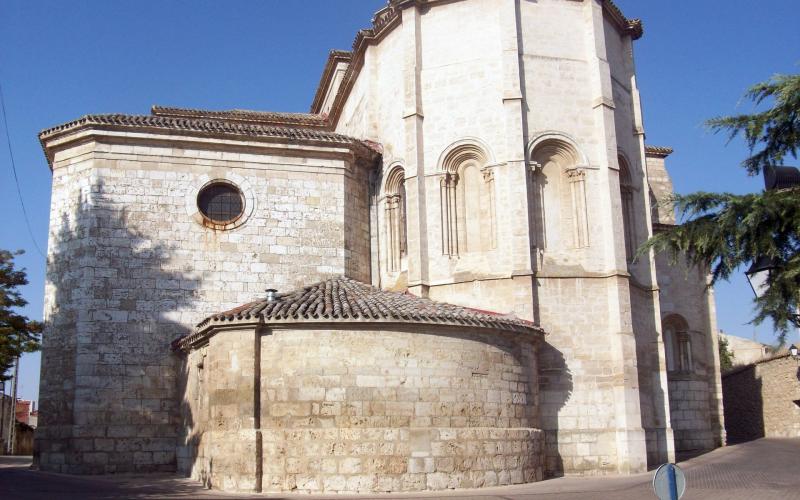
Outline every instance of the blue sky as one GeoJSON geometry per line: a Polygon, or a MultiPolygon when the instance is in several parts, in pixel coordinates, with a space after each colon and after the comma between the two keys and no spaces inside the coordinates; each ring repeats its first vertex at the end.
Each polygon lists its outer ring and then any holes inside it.
{"type": "MultiPolygon", "coordinates": [[[[10,135],[21,186],[36,241],[45,249],[49,215],[50,173],[36,136],[40,130],[91,113],[147,114],[152,104],[213,109],[234,108],[307,112],[329,49],[349,48],[357,30],[368,25],[373,12],[385,5],[383,0],[215,1],[138,0],[134,2],[5,0],[0,3],[0,82],[5,96],[10,135]]],[[[676,151],[667,161],[677,191],[684,193],[699,190],[743,193],[762,189],[761,178],[750,178],[737,166],[747,152],[740,140],[727,145],[724,138],[706,133],[701,123],[714,116],[752,110],[740,98],[747,87],[776,73],[797,73],[800,69],[800,32],[797,28],[797,0],[679,0],[667,1],[617,0],[625,15],[644,19],[645,36],[635,43],[638,80],[642,95],[648,144],[672,146],[676,151]]],[[[0,139],[0,210],[6,217],[0,236],[0,248],[28,250],[17,262],[27,268],[31,283],[23,290],[30,303],[25,312],[32,318],[41,318],[45,268],[43,257],[36,251],[25,226],[10,167],[7,145],[0,139]]],[[[757,328],[747,324],[752,314],[752,293],[743,275],[716,286],[719,326],[727,332],[768,342],[775,337],[767,324],[757,328]]],[[[36,399],[38,388],[39,354],[23,357],[20,395],[36,399]]]]}

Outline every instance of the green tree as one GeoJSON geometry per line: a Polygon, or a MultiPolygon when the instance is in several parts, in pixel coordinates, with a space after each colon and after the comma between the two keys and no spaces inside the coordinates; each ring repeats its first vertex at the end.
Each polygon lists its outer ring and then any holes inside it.
{"type": "Polygon", "coordinates": [[[25,271],[15,269],[14,256],[22,254],[21,250],[14,253],[4,250],[0,250],[0,381],[6,380],[11,377],[6,375],[16,358],[23,353],[37,351],[40,346],[40,334],[42,325],[36,321],[32,321],[14,311],[15,308],[24,307],[27,303],[17,288],[28,284],[25,271]]]}
{"type": "MultiPolygon", "coordinates": [[[[673,196],[673,202],[683,222],[648,239],[639,250],[640,256],[650,249],[667,253],[675,262],[684,254],[691,264],[709,266],[714,281],[725,279],[761,257],[771,258],[777,267],[770,272],[764,295],[755,300],[755,325],[771,318],[778,331],[778,340],[783,343],[790,328],[800,324],[797,314],[800,294],[800,186],[745,195],[702,192],[673,196]]],[[[745,96],[757,105],[770,103],[770,107],[762,112],[714,118],[706,123],[713,132],[726,132],[730,141],[741,134],[750,148],[750,156],[741,163],[750,175],[757,175],[769,166],[780,165],[787,158],[796,157],[800,142],[800,75],[779,75],[750,88],[745,96]]]]}
{"type": "Polygon", "coordinates": [[[720,367],[723,372],[728,370],[733,367],[734,355],[729,348],[729,343],[727,339],[721,336],[720,336],[718,340],[718,348],[720,364],[720,367]]]}

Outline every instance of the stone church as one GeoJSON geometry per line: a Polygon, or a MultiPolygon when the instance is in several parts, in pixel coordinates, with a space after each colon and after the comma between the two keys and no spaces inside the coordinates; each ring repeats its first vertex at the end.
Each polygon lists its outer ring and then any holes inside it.
{"type": "Polygon", "coordinates": [[[391,0],[356,37],[351,51],[331,51],[309,113],[198,110],[154,106],[149,115],[88,115],[39,134],[53,174],[40,415],[35,462],[41,470],[81,474],[178,470],[216,488],[237,491],[375,492],[491,486],[528,482],[566,474],[634,473],[724,444],[714,299],[705,272],[655,256],[635,256],[638,245],[676,220],[666,203],[673,189],[664,163],[670,148],[646,146],[632,44],[644,34],[641,21],[626,18],[611,0],[391,0]]]}

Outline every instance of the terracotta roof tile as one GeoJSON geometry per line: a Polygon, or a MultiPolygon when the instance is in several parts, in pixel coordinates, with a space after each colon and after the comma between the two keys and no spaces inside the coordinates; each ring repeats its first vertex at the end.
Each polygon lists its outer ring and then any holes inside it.
{"type": "Polygon", "coordinates": [[[356,323],[414,323],[473,327],[540,335],[544,332],[537,324],[512,316],[439,302],[409,294],[381,290],[355,280],[340,276],[320,282],[286,294],[279,294],[274,301],[258,300],[209,317],[198,324],[194,333],[173,342],[173,349],[186,349],[205,339],[215,327],[238,323],[243,324],[263,323],[268,324],[339,322],[356,323]]]}
{"type": "Polygon", "coordinates": [[[318,140],[329,142],[352,143],[361,142],[357,139],[332,132],[304,128],[271,126],[260,124],[213,119],[193,118],[182,118],[167,116],[115,114],[101,114],[99,115],[86,115],[76,120],[51,128],[42,131],[39,135],[41,139],[46,139],[57,134],[81,127],[93,125],[102,126],[120,126],[141,127],[220,134],[318,140]]]}
{"type": "Polygon", "coordinates": [[[668,156],[673,153],[673,149],[669,147],[660,146],[656,146],[646,145],[645,148],[645,152],[650,155],[664,157],[668,156]]]}
{"type": "Polygon", "coordinates": [[[270,125],[299,126],[318,128],[331,128],[326,116],[320,114],[272,112],[234,109],[221,111],[166,107],[154,105],[151,109],[151,113],[156,116],[214,120],[270,125]]]}
{"type": "Polygon", "coordinates": [[[100,114],[96,115],[86,115],[78,119],[42,131],[39,135],[40,142],[51,165],[53,159],[46,143],[50,139],[79,130],[88,128],[111,129],[136,129],[174,131],[195,135],[204,135],[261,138],[270,138],[286,140],[310,141],[346,145],[365,152],[368,158],[374,156],[377,151],[373,143],[366,143],[356,138],[317,128],[307,128],[300,125],[291,125],[281,126],[237,120],[179,117],[171,116],[112,114],[100,114]]]}

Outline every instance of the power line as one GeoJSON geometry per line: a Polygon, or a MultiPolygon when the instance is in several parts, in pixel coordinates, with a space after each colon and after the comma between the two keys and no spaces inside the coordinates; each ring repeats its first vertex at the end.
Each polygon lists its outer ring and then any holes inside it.
{"type": "Polygon", "coordinates": [[[15,182],[18,195],[27,229],[34,246],[39,254],[46,259],[45,255],[38,244],[34,236],[22,194],[15,165],[7,118],[6,111],[2,89],[2,84],[0,84],[0,107],[2,113],[5,131],[13,175],[15,182]]]}

